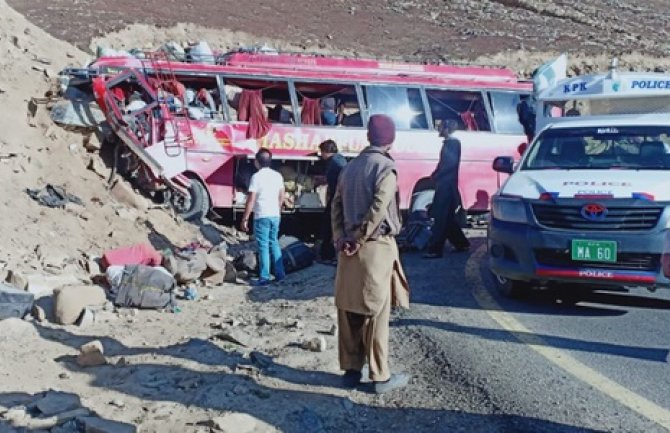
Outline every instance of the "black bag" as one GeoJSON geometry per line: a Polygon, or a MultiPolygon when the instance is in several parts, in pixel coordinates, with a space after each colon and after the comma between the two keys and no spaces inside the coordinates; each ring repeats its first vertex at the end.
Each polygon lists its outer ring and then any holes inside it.
{"type": "Polygon", "coordinates": [[[258,267],[258,261],[257,256],[255,252],[250,250],[243,250],[238,253],[233,262],[235,269],[239,272],[245,271],[248,272],[256,272],[258,267]]]}
{"type": "Polygon", "coordinates": [[[303,242],[297,241],[299,242],[294,242],[285,247],[282,251],[282,260],[285,272],[288,273],[294,272],[308,267],[312,265],[315,258],[315,254],[313,250],[303,242]]]}
{"type": "Polygon", "coordinates": [[[410,250],[412,249],[423,250],[427,245],[431,235],[431,220],[428,214],[425,210],[416,210],[410,215],[406,224],[404,225],[396,239],[399,249],[404,250],[410,250]]]}
{"type": "Polygon", "coordinates": [[[116,287],[111,288],[115,306],[137,308],[158,309],[171,307],[175,305],[174,291],[176,287],[176,281],[172,276],[161,270],[152,267],[141,265],[127,265],[124,269],[122,278],[120,284],[116,287]]]}

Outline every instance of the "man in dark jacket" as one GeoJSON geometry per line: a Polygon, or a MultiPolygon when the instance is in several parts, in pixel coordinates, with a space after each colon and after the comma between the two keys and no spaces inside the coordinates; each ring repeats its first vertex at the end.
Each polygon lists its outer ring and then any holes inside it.
{"type": "Polygon", "coordinates": [[[458,188],[458,175],[461,153],[461,144],[459,140],[451,135],[457,130],[458,124],[453,120],[443,120],[440,126],[440,136],[444,138],[443,144],[438,165],[431,176],[435,184],[435,193],[430,213],[434,221],[431,238],[428,245],[428,250],[423,258],[437,258],[442,257],[445,240],[449,240],[457,251],[465,251],[469,249],[470,244],[457,221],[456,213],[461,203],[460,194],[458,188]]]}
{"type": "Polygon", "coordinates": [[[326,179],[327,183],[326,206],[323,217],[322,236],[322,243],[320,253],[320,257],[322,261],[335,261],[335,249],[333,243],[333,239],[331,225],[331,208],[332,202],[337,186],[340,173],[347,163],[346,159],[338,151],[337,143],[330,139],[323,142],[319,145],[321,159],[326,162],[326,179]]]}

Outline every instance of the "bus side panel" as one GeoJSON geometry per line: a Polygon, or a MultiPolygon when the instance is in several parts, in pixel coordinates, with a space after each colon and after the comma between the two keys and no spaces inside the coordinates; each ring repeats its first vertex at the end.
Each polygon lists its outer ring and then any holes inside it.
{"type": "Polygon", "coordinates": [[[499,188],[505,179],[492,169],[492,162],[496,156],[511,156],[518,160],[520,156],[517,150],[520,144],[527,141],[526,136],[496,134],[484,132],[476,132],[458,131],[455,135],[462,142],[461,153],[461,163],[459,173],[459,187],[462,197],[463,207],[469,211],[488,211],[491,197],[499,188]]]}
{"type": "Polygon", "coordinates": [[[235,159],[231,157],[228,157],[227,161],[219,167],[209,176],[205,180],[209,190],[212,202],[212,207],[219,208],[232,208],[234,203],[235,190],[234,187],[234,177],[235,159]]]}

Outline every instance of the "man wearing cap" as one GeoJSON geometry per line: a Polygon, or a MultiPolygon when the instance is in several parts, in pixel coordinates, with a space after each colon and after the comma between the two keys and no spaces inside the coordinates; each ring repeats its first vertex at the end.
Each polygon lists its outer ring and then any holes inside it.
{"type": "Polygon", "coordinates": [[[332,205],[332,221],[333,235],[339,255],[335,287],[335,301],[338,311],[340,368],[344,370],[343,383],[346,387],[357,387],[361,380],[361,372],[366,360],[369,365],[369,375],[374,393],[383,393],[405,386],[410,378],[406,373],[392,374],[388,362],[389,316],[392,305],[405,308],[409,307],[409,288],[400,262],[398,249],[394,238],[399,232],[401,227],[397,195],[397,174],[394,161],[388,153],[395,138],[395,125],[390,117],[383,115],[374,115],[369,118],[368,139],[371,145],[366,148],[344,168],[339,179],[332,205]]]}

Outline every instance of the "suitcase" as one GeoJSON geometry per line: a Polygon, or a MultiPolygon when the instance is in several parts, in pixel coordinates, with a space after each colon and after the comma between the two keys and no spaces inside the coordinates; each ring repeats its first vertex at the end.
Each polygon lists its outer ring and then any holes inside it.
{"type": "Polygon", "coordinates": [[[11,318],[22,318],[31,311],[34,301],[34,294],[16,288],[4,283],[0,283],[0,320],[11,318]]]}

